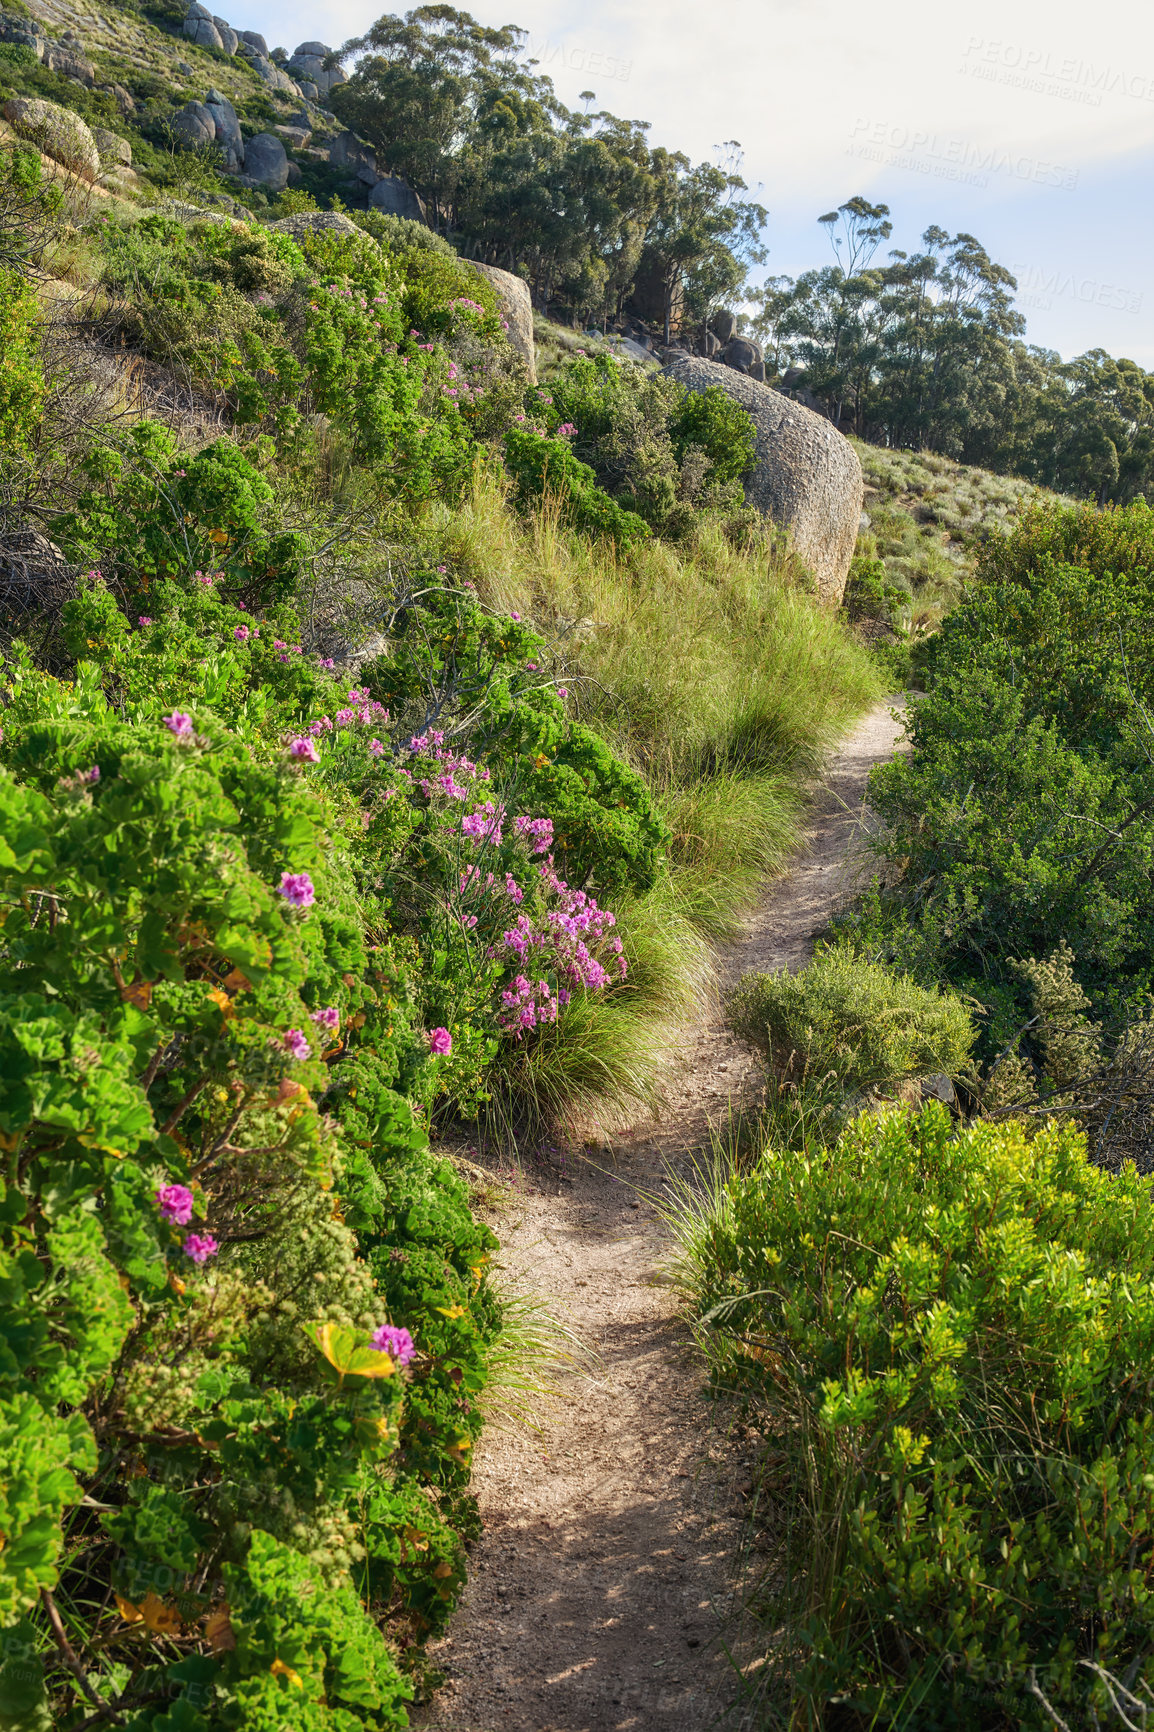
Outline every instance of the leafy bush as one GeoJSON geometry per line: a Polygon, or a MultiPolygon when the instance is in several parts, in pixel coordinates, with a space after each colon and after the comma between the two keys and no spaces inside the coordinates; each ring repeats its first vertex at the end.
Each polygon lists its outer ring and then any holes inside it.
{"type": "Polygon", "coordinates": [[[746,974],[728,1002],[727,1023],[736,1034],[755,1045],[773,1068],[786,1075],[834,1073],[847,1090],[890,1089],[904,1081],[940,1072],[957,1077],[964,1069],[976,1035],[965,1007],[956,997],[919,986],[908,977],[843,947],[824,949],[799,973],[746,974]]]}
{"type": "Polygon", "coordinates": [[[289,756],[270,763],[205,714],[154,719],[135,705],[108,706],[96,665],[81,663],[67,688],[19,662],[9,669],[0,779],[4,945],[0,966],[0,1134],[8,1163],[0,1199],[5,1355],[0,1364],[8,1505],[0,1600],[24,1724],[69,1724],[83,1699],[49,1620],[62,1616],[92,1690],[139,1726],[255,1727],[290,1701],[300,1726],[402,1725],[407,1685],[378,1624],[416,1641],[443,1621],[463,1573],[452,1517],[478,1423],[473,1401],[500,1316],[483,1280],[492,1237],[471,1220],[459,1182],[428,1155],[423,1130],[391,1082],[436,1064],[405,1008],[408,994],[387,943],[370,950],[350,864],[329,835],[323,803],[289,756]]]}
{"type": "Polygon", "coordinates": [[[754,462],[755,434],[750,416],[718,387],[696,395],[668,378],[627,366],[612,356],[574,358],[544,387],[528,394],[525,407],[554,435],[562,424],[572,427],[573,453],[591,469],[599,487],[664,534],[680,534],[692,519],[693,510],[711,506],[737,508],[743,500],[739,480],[754,462]]]}
{"type": "Polygon", "coordinates": [[[1154,841],[1154,770],[1150,761],[1149,709],[1154,693],[1154,595],[1144,561],[1153,515],[1142,503],[1104,516],[1091,530],[1085,512],[1068,508],[1032,514],[990,558],[1000,569],[1017,560],[1015,580],[989,585],[946,621],[925,659],[927,695],[909,708],[911,752],[873,772],[870,798],[888,826],[877,846],[900,865],[900,877],[849,925],[905,965],[962,983],[992,1004],[1003,987],[1015,987],[1014,961],[1049,954],[1061,938],[1071,944],[1078,981],[1097,995],[1142,991],[1154,977],[1154,932],[1147,886],[1154,841]],[[1070,546],[1078,536],[1105,564],[1093,570],[1059,563],[1041,548],[1070,546]]]}
{"type": "Polygon", "coordinates": [[[30,454],[30,442],[39,424],[45,389],[39,354],[37,305],[30,287],[12,272],[0,268],[0,482],[4,481],[15,459],[27,459],[30,454]]]}
{"type": "Polygon", "coordinates": [[[511,427],[505,438],[505,460],[522,506],[546,498],[556,501],[566,521],[575,529],[591,536],[603,536],[614,541],[622,552],[651,534],[648,524],[638,514],[621,506],[598,486],[592,469],[576,457],[566,437],[551,437],[519,427],[511,427]]]}
{"type": "Polygon", "coordinates": [[[1150,1347],[1154,1332],[1154,1239],[1145,1180],[1108,1176],[1087,1164],[1081,1136],[1061,1125],[1032,1138],[1020,1124],[978,1125],[958,1135],[941,1107],[915,1117],[863,1118],[819,1156],[779,1149],[676,1210],[683,1260],[718,1381],[745,1393],[766,1436],[761,1523],[771,1556],[759,1598],[770,1643],[764,1687],[793,1696],[798,1723],[954,1727],[971,1732],[1006,1726],[1110,1723],[1112,1705],[1141,1706],[1154,1686],[1154,1495],[1150,1347]]]}

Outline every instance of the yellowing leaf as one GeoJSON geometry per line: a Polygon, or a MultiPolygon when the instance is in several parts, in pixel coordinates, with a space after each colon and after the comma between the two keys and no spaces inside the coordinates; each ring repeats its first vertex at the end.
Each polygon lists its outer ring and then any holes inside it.
{"type": "Polygon", "coordinates": [[[458,1305],[446,1308],[434,1307],[438,1312],[450,1320],[455,1320],[465,1316],[467,1313],[465,1306],[458,1305]]]}
{"type": "Polygon", "coordinates": [[[234,994],[240,991],[251,989],[251,982],[239,968],[234,967],[224,979],[222,983],[225,990],[234,994]]]}
{"type": "Polygon", "coordinates": [[[151,1589],[140,1606],[141,1614],[146,1625],[153,1632],[161,1635],[178,1634],[182,1627],[180,1615],[175,1607],[169,1606],[151,1589]]]}
{"type": "Polygon", "coordinates": [[[231,1625],[230,1608],[225,1602],[210,1612],[205,1624],[205,1636],[214,1652],[222,1652],[236,1648],[236,1637],[231,1625]]]}
{"type": "Polygon", "coordinates": [[[443,1561],[433,1569],[432,1573],[435,1578],[442,1579],[450,1577],[453,1574],[451,1565],[443,1561]]]}
{"type": "Polygon", "coordinates": [[[219,1006],[226,1021],[235,1015],[235,1011],[231,1001],[227,994],[218,987],[211,987],[207,994],[208,998],[219,1006]]]}
{"type": "Polygon", "coordinates": [[[303,1681],[298,1673],[278,1657],[272,1664],[270,1671],[275,1676],[284,1676],[294,1688],[303,1689],[303,1681]]]}
{"type": "Polygon", "coordinates": [[[137,978],[132,983],[121,985],[120,994],[122,1001],[132,1004],[142,1010],[148,1010],[150,1003],[153,982],[137,978]]]}
{"type": "Polygon", "coordinates": [[[117,1594],[115,1601],[118,1610],[123,1620],[131,1625],[143,1621],[143,1613],[136,1605],[117,1594]]]}
{"type": "Polygon", "coordinates": [[[302,1325],[305,1333],[341,1378],[352,1375],[376,1379],[395,1375],[395,1366],[390,1354],[372,1349],[355,1331],[334,1323],[314,1324],[302,1325]]]}

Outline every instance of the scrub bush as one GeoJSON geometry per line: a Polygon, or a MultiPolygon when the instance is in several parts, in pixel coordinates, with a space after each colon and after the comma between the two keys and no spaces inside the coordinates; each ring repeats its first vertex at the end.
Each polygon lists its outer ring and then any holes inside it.
{"type": "Polygon", "coordinates": [[[832,1148],[812,1154],[776,1148],[676,1212],[683,1262],[718,1382],[744,1394],[766,1437],[759,1520],[772,1553],[758,1598],[768,1635],[765,1687],[792,1697],[796,1724],[951,1726],[969,1732],[1024,1726],[1109,1724],[1117,1707],[1144,1713],[1154,1685],[1154,1502],[1151,1344],[1154,1339],[1154,1238],[1146,1185],[1131,1170],[1112,1177],[1087,1164],[1082,1136],[1066,1125],[1032,1136],[1021,1124],[979,1125],[959,1134],[936,1105],[919,1115],[859,1119],[832,1148]]]}

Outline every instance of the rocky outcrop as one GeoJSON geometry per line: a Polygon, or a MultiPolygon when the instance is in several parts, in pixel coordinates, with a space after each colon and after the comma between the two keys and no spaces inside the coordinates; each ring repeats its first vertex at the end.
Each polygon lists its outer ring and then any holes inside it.
{"type": "Polygon", "coordinates": [[[329,144],[329,161],[332,166],[346,169],[371,188],[382,178],[376,164],[376,157],[373,148],[357,138],[352,131],[346,130],[337,135],[329,144]]]}
{"type": "Polygon", "coordinates": [[[192,148],[206,148],[214,144],[216,139],[215,120],[207,105],[192,99],[173,115],[169,124],[174,135],[183,143],[192,148]]]}
{"type": "Polygon", "coordinates": [[[189,8],[182,25],[183,35],[199,47],[222,50],[224,45],[214,22],[212,14],[202,5],[194,3],[189,8]]]}
{"type": "Polygon", "coordinates": [[[262,57],[266,59],[270,56],[266,39],[258,33],[246,30],[239,32],[240,41],[254,49],[262,57]]]}
{"type": "Polygon", "coordinates": [[[17,134],[33,143],[43,154],[70,171],[91,182],[95,181],[100,170],[100,159],[97,145],[87,125],[78,115],[47,100],[27,98],[11,98],[3,104],[2,113],[17,134]]]}
{"type": "Polygon", "coordinates": [[[267,225],[273,230],[285,233],[299,240],[309,233],[329,231],[352,236],[363,235],[363,231],[343,212],[331,211],[300,212],[267,225]]]}
{"type": "Polygon", "coordinates": [[[347,82],[348,74],[338,65],[329,68],[325,64],[326,60],[334,51],[322,42],[310,41],[299,45],[287,63],[287,71],[303,86],[308,82],[316,86],[317,96],[314,100],[325,97],[336,85],[347,82]]]}
{"type": "Polygon", "coordinates": [[[210,88],[206,94],[204,106],[213,121],[215,141],[224,152],[224,166],[227,173],[239,173],[246,165],[246,149],[237,115],[231,102],[214,88],[210,88]]]}
{"type": "Polygon", "coordinates": [[[411,186],[400,176],[386,175],[378,178],[372,186],[369,201],[371,207],[386,213],[424,224],[426,220],[425,205],[411,186]]]}
{"type": "Polygon", "coordinates": [[[756,429],[756,461],[744,484],[747,502],[789,531],[794,548],[813,573],[821,599],[832,607],[840,604],[857,536],[864,491],[860,463],[852,447],[828,422],[763,384],[724,365],[685,355],[663,368],[664,373],[695,392],[718,386],[750,413],[756,429]]]}
{"type": "Polygon", "coordinates": [[[262,133],[246,142],[244,156],[244,174],[240,178],[243,184],[279,192],[284,190],[289,180],[289,164],[284,145],[273,133],[262,133]]]}
{"type": "Polygon", "coordinates": [[[473,261],[474,269],[485,278],[494,288],[506,326],[510,345],[526,364],[530,382],[536,384],[535,355],[532,302],[528,286],[524,280],[497,267],[473,261]]]}

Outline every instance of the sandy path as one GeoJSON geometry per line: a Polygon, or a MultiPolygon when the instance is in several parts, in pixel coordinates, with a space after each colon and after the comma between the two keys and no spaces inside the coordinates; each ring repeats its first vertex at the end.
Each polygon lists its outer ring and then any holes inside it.
{"type": "MultiPolygon", "coordinates": [[[[528,1169],[510,1212],[494,1219],[508,1280],[520,1290],[541,1296],[598,1355],[597,1364],[565,1378],[562,1399],[542,1404],[539,1432],[489,1429],[478,1452],[474,1484],[486,1524],[460,1610],[434,1655],[449,1681],[413,1722],[431,1732],[705,1732],[734,1693],[721,1637],[742,1521],[744,1469],[739,1438],[711,1435],[711,1415],[668,1288],[653,1279],[665,1248],[660,1221],[635,1192],[654,1193],[668,1170],[706,1142],[709,1128],[757,1074],[751,1052],[726,1033],[717,1014],[685,1031],[684,1055],[669,1088],[662,1120],[616,1138],[610,1173],[583,1166],[528,1169]]],[[[884,704],[864,719],[830,763],[815,793],[807,849],[749,919],[743,937],[718,957],[723,987],[749,968],[800,967],[829,915],[852,886],[867,772],[895,749],[902,725],[884,704]]]]}

